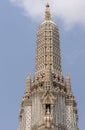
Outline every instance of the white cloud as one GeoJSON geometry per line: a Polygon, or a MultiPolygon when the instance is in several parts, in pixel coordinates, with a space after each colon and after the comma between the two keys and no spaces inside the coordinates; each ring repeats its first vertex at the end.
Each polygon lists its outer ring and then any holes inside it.
{"type": "Polygon", "coordinates": [[[45,7],[45,5],[48,1],[51,7],[51,11],[53,16],[55,16],[59,18],[63,21],[65,25],[70,26],[77,24],[84,25],[85,27],[85,0],[9,0],[13,3],[14,3],[22,8],[23,8],[24,12],[25,15],[28,16],[29,16],[37,20],[38,20],[42,17],[44,17],[45,7]]]}

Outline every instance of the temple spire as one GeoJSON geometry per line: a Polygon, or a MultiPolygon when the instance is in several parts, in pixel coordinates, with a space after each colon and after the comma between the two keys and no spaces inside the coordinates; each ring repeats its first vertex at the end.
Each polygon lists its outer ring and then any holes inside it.
{"type": "Polygon", "coordinates": [[[45,20],[50,20],[51,19],[50,8],[48,7],[50,7],[48,3],[46,5],[45,18],[45,20]]]}
{"type": "Polygon", "coordinates": [[[57,72],[61,73],[62,69],[61,68],[61,61],[60,50],[60,46],[59,33],[58,28],[55,23],[51,21],[51,15],[49,7],[49,4],[46,4],[45,19],[45,21],[39,26],[37,34],[37,48],[36,53],[37,51],[36,56],[36,73],[39,72],[40,74],[40,71],[45,70],[49,70],[53,72],[53,71],[57,71],[57,72]]]}

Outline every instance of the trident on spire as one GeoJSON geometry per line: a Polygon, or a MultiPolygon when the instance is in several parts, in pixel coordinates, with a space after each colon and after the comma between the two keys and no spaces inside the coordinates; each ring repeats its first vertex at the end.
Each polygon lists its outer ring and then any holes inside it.
{"type": "Polygon", "coordinates": [[[51,18],[50,10],[49,7],[50,7],[48,3],[46,5],[45,18],[45,20],[50,20],[51,18]]]}

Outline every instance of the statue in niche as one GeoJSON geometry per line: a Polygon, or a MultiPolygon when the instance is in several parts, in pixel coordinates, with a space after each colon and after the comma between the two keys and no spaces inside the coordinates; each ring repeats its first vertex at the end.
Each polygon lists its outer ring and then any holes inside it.
{"type": "Polygon", "coordinates": [[[48,108],[46,111],[46,114],[44,118],[45,126],[47,128],[51,128],[52,124],[52,118],[51,113],[49,107],[48,108]]]}

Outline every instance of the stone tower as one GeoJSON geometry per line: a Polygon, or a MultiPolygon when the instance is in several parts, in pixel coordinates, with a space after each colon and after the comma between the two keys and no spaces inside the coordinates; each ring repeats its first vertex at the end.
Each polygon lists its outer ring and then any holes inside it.
{"type": "Polygon", "coordinates": [[[62,72],[61,65],[60,46],[59,33],[57,25],[53,22],[51,20],[51,16],[49,6],[47,3],[46,8],[45,15],[45,19],[43,23],[39,26],[37,34],[37,40],[36,59],[36,67],[35,74],[33,79],[32,81],[30,75],[27,76],[26,82],[26,86],[24,95],[22,99],[21,104],[19,116],[19,126],[18,130],[49,130],[47,129],[56,130],[79,130],[78,125],[78,118],[77,105],[71,89],[71,86],[70,77],[68,73],[65,78],[63,77],[62,72]]]}

